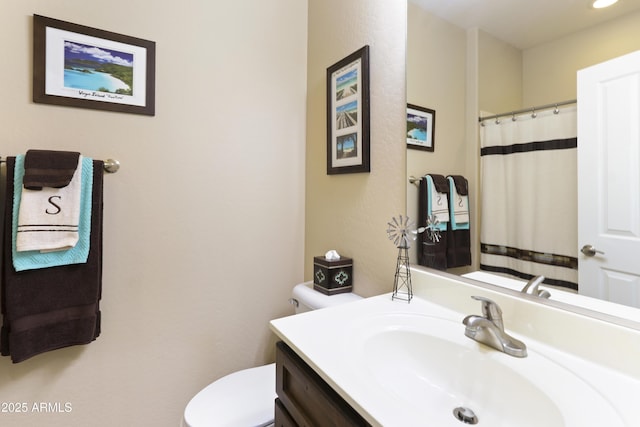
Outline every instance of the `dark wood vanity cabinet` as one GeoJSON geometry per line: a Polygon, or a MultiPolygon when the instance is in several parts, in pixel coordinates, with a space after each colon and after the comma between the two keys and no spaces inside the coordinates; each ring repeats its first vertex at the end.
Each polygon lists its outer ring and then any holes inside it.
{"type": "Polygon", "coordinates": [[[288,346],[282,342],[277,342],[276,347],[276,390],[278,397],[275,404],[275,427],[316,426],[320,427],[331,426],[371,426],[358,413],[288,346]]]}

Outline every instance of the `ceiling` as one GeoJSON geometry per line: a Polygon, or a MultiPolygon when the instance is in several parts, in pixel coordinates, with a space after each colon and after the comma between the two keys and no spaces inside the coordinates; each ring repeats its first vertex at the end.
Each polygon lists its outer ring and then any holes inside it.
{"type": "Polygon", "coordinates": [[[592,9],[591,4],[592,0],[430,0],[408,0],[431,13],[464,29],[478,28],[520,49],[526,49],[547,42],[600,23],[640,10],[640,0],[622,0],[606,9],[592,9]]]}

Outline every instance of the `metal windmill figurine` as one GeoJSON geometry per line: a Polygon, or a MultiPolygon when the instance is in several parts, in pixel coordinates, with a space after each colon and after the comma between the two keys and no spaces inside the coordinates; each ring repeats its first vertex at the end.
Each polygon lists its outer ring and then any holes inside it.
{"type": "Polygon", "coordinates": [[[398,249],[398,254],[397,263],[394,281],[394,287],[392,299],[401,299],[410,302],[413,296],[410,270],[408,249],[410,248],[410,240],[415,240],[417,234],[427,230],[423,227],[416,230],[415,225],[408,216],[399,215],[398,218],[393,217],[392,222],[388,222],[387,234],[389,239],[392,240],[398,249]]]}

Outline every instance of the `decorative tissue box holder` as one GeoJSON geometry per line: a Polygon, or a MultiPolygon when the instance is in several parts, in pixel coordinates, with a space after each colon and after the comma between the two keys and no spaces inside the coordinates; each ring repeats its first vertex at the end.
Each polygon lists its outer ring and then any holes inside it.
{"type": "Polygon", "coordinates": [[[328,260],[323,256],[318,256],[314,258],[314,289],[326,295],[330,295],[351,292],[353,283],[352,279],[353,265],[353,259],[345,257],[333,260],[328,260]]]}

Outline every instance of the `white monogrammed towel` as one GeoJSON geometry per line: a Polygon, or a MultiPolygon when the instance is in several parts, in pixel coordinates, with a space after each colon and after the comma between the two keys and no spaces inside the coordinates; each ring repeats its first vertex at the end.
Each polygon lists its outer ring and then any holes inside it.
{"type": "MultiPolygon", "coordinates": [[[[40,190],[34,190],[22,189],[18,218],[16,241],[16,250],[20,252],[37,250],[42,252],[59,251],[73,248],[78,241],[78,233],[80,214],[82,168],[78,166],[68,186],[61,188],[44,187],[40,190]]],[[[77,164],[82,165],[81,156],[77,164]]]]}
{"type": "MultiPolygon", "coordinates": [[[[439,192],[432,176],[430,175],[426,175],[428,186],[428,214],[429,216],[433,215],[438,221],[442,228],[442,231],[446,231],[446,223],[450,220],[447,195],[445,192],[439,192]]],[[[444,180],[443,176],[440,180],[444,180]]]]}
{"type": "MultiPolygon", "coordinates": [[[[455,181],[457,179],[452,176],[447,176],[450,191],[449,195],[450,211],[450,218],[452,225],[452,229],[457,229],[457,226],[469,223],[469,206],[467,185],[464,185],[466,192],[460,193],[455,181]]],[[[459,180],[465,180],[460,175],[459,180]]]]}

